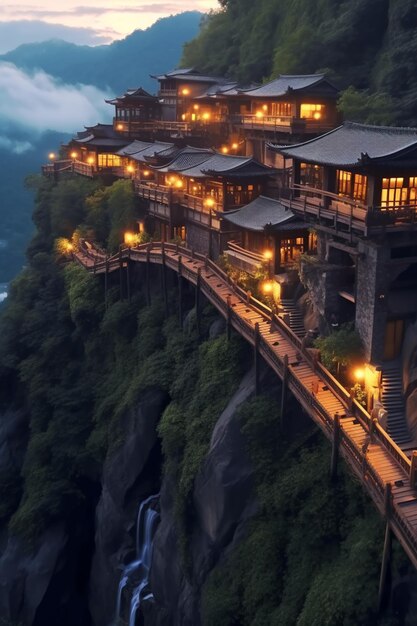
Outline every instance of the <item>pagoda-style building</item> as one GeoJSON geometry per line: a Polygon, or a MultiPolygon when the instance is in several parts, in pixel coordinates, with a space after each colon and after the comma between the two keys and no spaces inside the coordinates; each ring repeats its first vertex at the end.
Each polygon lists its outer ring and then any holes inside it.
{"type": "Polygon", "coordinates": [[[261,268],[267,266],[269,277],[276,276],[290,270],[297,270],[301,255],[310,251],[315,247],[314,236],[308,231],[308,225],[293,212],[288,206],[285,206],[278,200],[261,195],[241,208],[229,211],[223,215],[223,220],[229,224],[229,232],[230,238],[227,243],[226,253],[231,264],[251,274],[257,274],[261,268]]]}
{"type": "Polygon", "coordinates": [[[186,147],[179,151],[175,158],[163,166],[150,166],[154,180],[135,184],[138,196],[149,202],[148,213],[154,217],[154,230],[164,241],[179,236],[193,249],[216,258],[224,250],[228,236],[221,219],[224,213],[248,203],[264,191],[268,181],[274,171],[250,157],[240,157],[222,154],[209,149],[186,147]]]}
{"type": "MultiPolygon", "coordinates": [[[[338,89],[330,83],[324,74],[314,74],[312,75],[281,75],[276,79],[259,87],[239,91],[238,98],[241,104],[239,114],[231,117],[233,124],[239,128],[241,134],[245,139],[247,152],[266,162],[270,162],[271,155],[265,150],[267,141],[273,141],[279,144],[296,143],[304,139],[321,134],[334,128],[340,121],[336,106],[339,93],[338,89]]],[[[279,160],[271,165],[280,166],[279,160]]]]}
{"type": "Polygon", "coordinates": [[[417,308],[417,244],[415,237],[417,219],[417,130],[363,125],[348,123],[322,136],[298,145],[272,148],[293,164],[293,176],[289,190],[282,202],[318,232],[318,259],[305,260],[302,271],[316,306],[323,317],[354,321],[365,345],[367,359],[375,363],[397,359],[401,355],[407,335],[407,329],[415,320],[417,308]]]}
{"type": "Polygon", "coordinates": [[[92,127],[86,127],[85,131],[78,132],[76,137],[65,147],[67,155],[73,162],[74,171],[80,174],[92,177],[99,172],[108,172],[121,166],[121,158],[117,153],[121,148],[127,145],[129,141],[114,130],[112,125],[98,124],[92,127]]]}
{"type": "Polygon", "coordinates": [[[153,121],[161,119],[161,106],[157,97],[150,94],[140,87],[139,88],[127,90],[123,95],[110,100],[105,101],[115,107],[115,112],[113,120],[113,129],[129,137],[135,136],[137,133],[149,131],[153,125],[153,121]]]}

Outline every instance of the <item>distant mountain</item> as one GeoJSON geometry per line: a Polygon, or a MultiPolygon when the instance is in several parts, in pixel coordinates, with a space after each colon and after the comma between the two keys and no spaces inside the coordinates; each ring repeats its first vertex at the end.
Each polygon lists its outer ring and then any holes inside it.
{"type": "Polygon", "coordinates": [[[177,66],[182,54],[183,45],[197,35],[203,13],[190,11],[161,19],[145,30],[137,30],[124,39],[111,44],[93,47],[77,45],[60,40],[52,40],[41,43],[25,44],[8,53],[0,55],[0,61],[7,61],[26,71],[41,69],[66,83],[74,84],[81,83],[94,85],[102,89],[109,88],[116,93],[123,92],[126,88],[141,86],[147,90],[155,91],[156,83],[148,75],[161,73],[177,66]]]}

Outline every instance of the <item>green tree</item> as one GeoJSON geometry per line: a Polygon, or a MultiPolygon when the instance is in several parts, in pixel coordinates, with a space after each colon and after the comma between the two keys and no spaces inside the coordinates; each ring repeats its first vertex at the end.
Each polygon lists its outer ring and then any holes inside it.
{"type": "Polygon", "coordinates": [[[362,341],[357,331],[353,329],[350,325],[347,325],[325,337],[321,337],[315,340],[315,346],[320,350],[322,363],[330,370],[339,372],[341,366],[348,366],[362,358],[363,354],[363,346],[362,341]]]}

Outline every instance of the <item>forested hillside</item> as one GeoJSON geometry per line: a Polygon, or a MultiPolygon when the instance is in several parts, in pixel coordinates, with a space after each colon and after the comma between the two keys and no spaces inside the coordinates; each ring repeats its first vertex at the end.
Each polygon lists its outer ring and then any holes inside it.
{"type": "Polygon", "coordinates": [[[249,0],[220,0],[223,10],[206,18],[199,36],[186,45],[182,62],[183,66],[197,66],[205,71],[230,75],[244,82],[261,81],[274,77],[280,73],[312,73],[324,69],[343,90],[351,86],[362,93],[349,89],[343,100],[346,116],[363,121],[417,125],[417,6],[413,0],[319,0],[313,3],[308,0],[259,0],[255,3],[249,0]]]}

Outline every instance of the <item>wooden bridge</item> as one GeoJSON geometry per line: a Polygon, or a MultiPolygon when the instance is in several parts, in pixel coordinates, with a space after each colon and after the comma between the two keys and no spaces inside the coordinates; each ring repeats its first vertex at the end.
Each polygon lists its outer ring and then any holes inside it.
{"type": "Polygon", "coordinates": [[[331,471],[334,478],[337,471],[338,453],[343,456],[387,522],[380,590],[380,599],[383,594],[390,550],[391,531],[395,534],[413,564],[417,569],[417,451],[413,452],[411,461],[378,423],[321,364],[317,362],[309,351],[303,348],[302,342],[279,316],[237,286],[214,262],[203,256],[174,244],[153,243],[122,249],[118,255],[109,258],[84,243],[74,255],[76,260],[93,274],[106,274],[119,270],[121,282],[124,271],[128,273],[130,264],[138,262],[147,264],[148,283],[150,264],[158,264],[174,271],[181,277],[196,286],[196,304],[199,292],[203,294],[226,320],[229,335],[232,327],[254,347],[255,371],[258,377],[260,354],[283,382],[281,400],[282,418],[285,428],[285,398],[288,389],[332,443],[331,471]]]}

